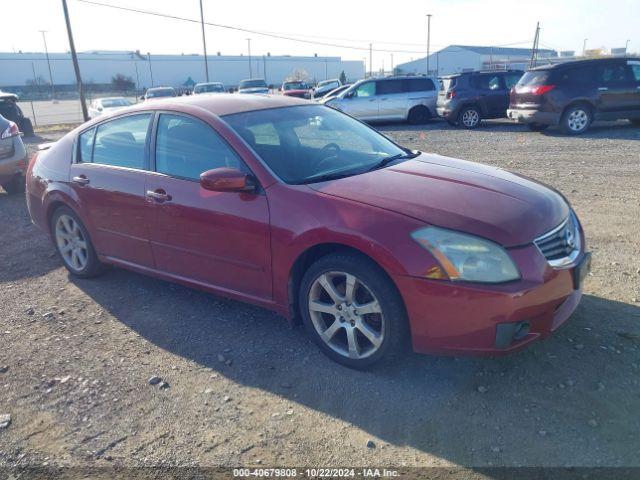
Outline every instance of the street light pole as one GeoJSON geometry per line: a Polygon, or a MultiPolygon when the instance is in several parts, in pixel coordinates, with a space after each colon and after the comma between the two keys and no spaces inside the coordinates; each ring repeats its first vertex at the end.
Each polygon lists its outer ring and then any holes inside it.
{"type": "Polygon", "coordinates": [[[626,55],[628,50],[628,46],[630,42],[630,39],[627,39],[625,45],[625,55],[626,55]]]}
{"type": "Polygon", "coordinates": [[[429,75],[430,67],[430,26],[432,14],[427,14],[427,71],[427,75],[429,75]]]}
{"type": "Polygon", "coordinates": [[[583,42],[583,50],[582,52],[584,57],[586,54],[586,45],[588,38],[585,38],[583,42]]]}
{"type": "Polygon", "coordinates": [[[43,39],[46,58],[47,61],[50,78],[51,93],[52,101],[54,98],[54,84],[52,76],[52,72],[49,55],[48,53],[48,49],[46,41],[46,35],[47,31],[43,30],[39,30],[42,35],[43,39]]]}
{"type": "Polygon", "coordinates": [[[372,57],[372,51],[373,51],[372,47],[372,43],[370,43],[369,48],[370,51],[369,60],[370,76],[373,76],[373,72],[372,57]]]}
{"type": "Polygon", "coordinates": [[[209,82],[209,75],[207,55],[206,42],[205,29],[203,11],[203,7],[202,0],[200,0],[201,25],[202,31],[202,36],[204,55],[206,81],[209,82]]]}
{"type": "Polygon", "coordinates": [[[251,49],[251,38],[247,38],[248,46],[248,53],[249,69],[249,73],[250,73],[249,77],[250,79],[253,78],[252,69],[251,49]]]}
{"type": "Polygon", "coordinates": [[[79,65],[74,43],[70,21],[66,0],[62,0],[62,4],[65,18],[70,48],[78,89],[83,117],[85,122],[89,120],[89,118],[84,95],[82,82],[79,65]]]}
{"type": "Polygon", "coordinates": [[[151,56],[150,52],[147,52],[148,58],[149,72],[150,70],[151,87],[155,86],[154,85],[153,74],[152,70],[151,57],[151,56]]]}

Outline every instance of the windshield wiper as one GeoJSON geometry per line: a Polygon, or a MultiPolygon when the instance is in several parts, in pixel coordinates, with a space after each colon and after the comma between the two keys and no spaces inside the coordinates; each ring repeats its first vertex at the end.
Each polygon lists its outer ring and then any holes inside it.
{"type": "Polygon", "coordinates": [[[368,172],[376,170],[383,168],[393,162],[397,160],[404,159],[409,159],[417,157],[421,153],[417,151],[408,151],[406,152],[387,157],[384,158],[379,162],[365,171],[368,172]]]}
{"type": "Polygon", "coordinates": [[[351,172],[345,172],[337,173],[339,172],[332,173],[328,173],[316,175],[309,177],[299,182],[295,182],[298,184],[305,184],[321,182],[325,181],[334,180],[351,176],[352,176],[358,173],[350,171],[351,172]]]}

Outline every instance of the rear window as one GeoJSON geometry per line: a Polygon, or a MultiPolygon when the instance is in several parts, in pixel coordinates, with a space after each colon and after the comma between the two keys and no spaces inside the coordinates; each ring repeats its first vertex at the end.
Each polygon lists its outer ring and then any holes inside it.
{"type": "Polygon", "coordinates": [[[519,86],[539,86],[545,84],[549,77],[550,73],[549,71],[544,70],[542,71],[530,71],[526,72],[520,79],[517,84],[519,86]]]}
{"type": "Polygon", "coordinates": [[[444,78],[440,79],[442,90],[448,90],[455,87],[456,85],[456,77],[451,77],[453,78],[444,78]]]}

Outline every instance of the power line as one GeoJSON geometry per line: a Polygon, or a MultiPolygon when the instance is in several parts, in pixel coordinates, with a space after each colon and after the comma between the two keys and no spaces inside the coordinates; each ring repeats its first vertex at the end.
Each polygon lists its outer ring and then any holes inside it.
{"type": "MultiPolygon", "coordinates": [[[[308,44],[363,51],[370,51],[368,46],[358,46],[309,40],[302,38],[297,38],[290,34],[255,30],[236,26],[208,22],[204,22],[205,25],[224,29],[253,34],[274,38],[308,44]]],[[[82,3],[136,13],[193,23],[201,23],[200,20],[169,14],[154,11],[144,10],[121,6],[107,4],[91,0],[76,0],[82,3]]],[[[395,53],[418,54],[425,54],[428,52],[421,50],[397,50],[376,48],[372,50],[376,52],[395,53]]],[[[529,40],[498,45],[493,45],[496,47],[525,44],[529,43],[529,40]]],[[[346,41],[360,41],[358,40],[335,39],[346,41]]],[[[319,38],[332,38],[330,37],[316,37],[319,38]]],[[[386,42],[390,45],[394,42],[386,42]]],[[[314,36],[307,35],[309,38],[314,36]]],[[[368,44],[372,41],[366,41],[368,44]]]]}

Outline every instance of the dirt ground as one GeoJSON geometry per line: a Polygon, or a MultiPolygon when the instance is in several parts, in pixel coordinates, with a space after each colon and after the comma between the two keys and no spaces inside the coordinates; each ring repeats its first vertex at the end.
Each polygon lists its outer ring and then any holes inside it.
{"type": "Polygon", "coordinates": [[[0,466],[36,465],[89,466],[195,465],[200,466],[467,466],[640,466],[640,130],[626,123],[597,125],[581,138],[563,137],[552,129],[542,135],[505,122],[491,122],[470,133],[436,122],[419,128],[397,125],[379,126],[382,131],[406,146],[494,165],[524,174],[560,189],[570,199],[586,230],[588,247],[594,253],[592,274],[586,280],[584,299],[566,327],[550,339],[512,356],[496,358],[449,358],[407,354],[405,361],[366,372],[351,371],[326,359],[298,328],[291,329],[285,320],[267,311],[118,269],[96,280],[70,279],[46,236],[30,223],[24,198],[0,193],[0,453],[0,466]],[[159,376],[167,385],[149,385],[151,376],[159,376]],[[2,414],[10,415],[10,424],[2,426],[2,414]]]}

